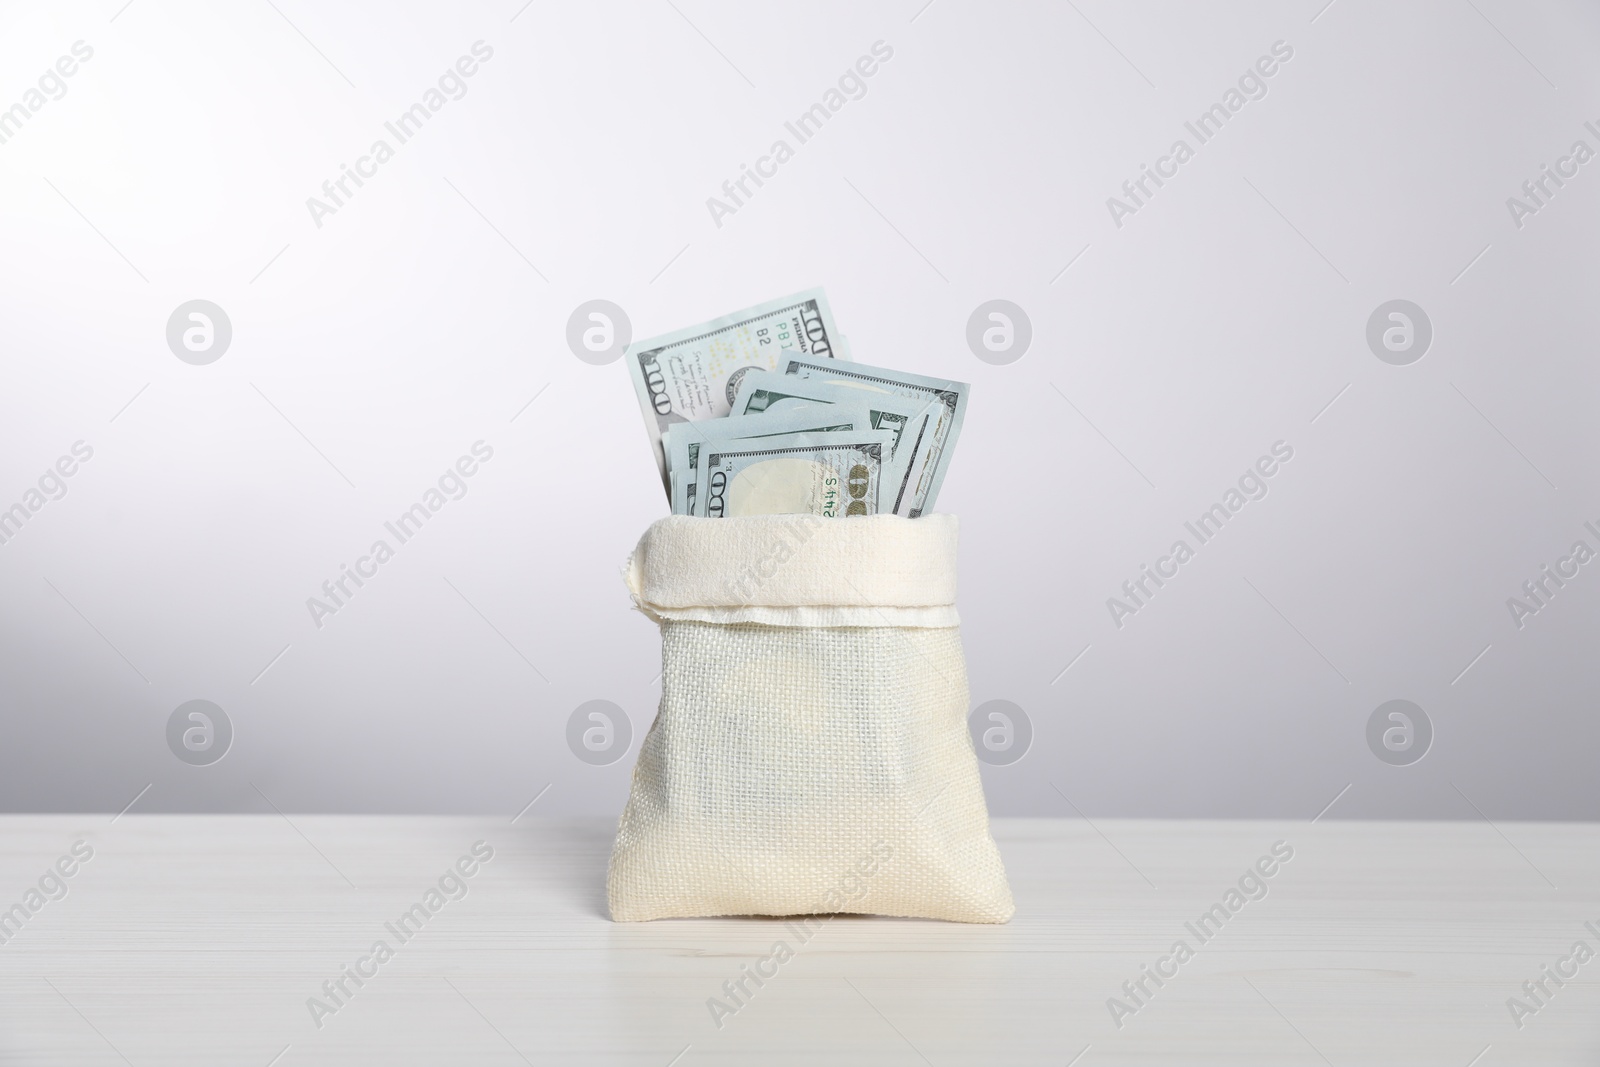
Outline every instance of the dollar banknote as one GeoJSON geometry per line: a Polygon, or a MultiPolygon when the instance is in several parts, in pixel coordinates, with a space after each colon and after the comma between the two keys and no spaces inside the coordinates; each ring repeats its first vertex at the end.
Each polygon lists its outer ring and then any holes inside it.
{"type": "Polygon", "coordinates": [[[774,370],[786,356],[802,356],[813,362],[828,362],[840,357],[839,334],[824,292],[819,288],[771,301],[712,320],[628,345],[624,358],[640,404],[658,470],[670,499],[671,491],[661,436],[670,426],[728,415],[742,376],[753,370],[774,370]]]}
{"type": "Polygon", "coordinates": [[[742,440],[752,440],[805,432],[820,433],[872,428],[866,406],[819,404],[794,405],[780,413],[748,417],[734,416],[678,425],[663,432],[663,444],[668,467],[673,514],[696,515],[698,498],[697,468],[700,449],[709,444],[725,444],[742,440]]]}
{"type": "Polygon", "coordinates": [[[881,430],[855,430],[847,432],[803,433],[717,445],[705,445],[699,450],[697,480],[703,491],[700,514],[708,518],[776,514],[811,514],[826,518],[878,514],[883,472],[893,432],[881,430]]]}
{"type": "Polygon", "coordinates": [[[822,404],[855,409],[865,405],[872,428],[891,430],[895,435],[884,477],[889,492],[882,503],[884,512],[907,514],[913,503],[913,492],[932,453],[934,433],[943,410],[940,402],[886,392],[870,391],[792,375],[758,371],[746,375],[741,384],[732,408],[734,417],[762,413],[781,414],[822,404]]]}
{"type": "Polygon", "coordinates": [[[851,362],[845,363],[791,354],[778,369],[778,373],[817,382],[850,387],[873,393],[887,393],[939,404],[939,415],[925,462],[911,491],[911,502],[901,514],[917,517],[933,508],[959,434],[967,403],[970,387],[965,383],[851,362]]]}

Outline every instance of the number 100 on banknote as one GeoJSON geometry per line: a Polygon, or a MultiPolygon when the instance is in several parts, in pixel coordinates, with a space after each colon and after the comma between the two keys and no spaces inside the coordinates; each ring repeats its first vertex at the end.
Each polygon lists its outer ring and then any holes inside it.
{"type": "Polygon", "coordinates": [[[691,327],[630,344],[625,359],[644,416],[659,472],[671,496],[662,441],[662,432],[674,424],[728,416],[742,379],[752,370],[774,371],[791,355],[817,359],[848,358],[823,291],[816,288],[784,299],[771,301],[691,327]]]}

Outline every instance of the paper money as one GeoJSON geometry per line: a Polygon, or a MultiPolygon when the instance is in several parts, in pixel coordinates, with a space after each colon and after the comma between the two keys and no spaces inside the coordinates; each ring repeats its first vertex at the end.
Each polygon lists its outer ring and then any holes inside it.
{"type": "Polygon", "coordinates": [[[710,321],[630,344],[624,358],[639,401],[659,471],[670,498],[671,490],[661,439],[668,426],[728,415],[742,376],[752,370],[775,370],[786,356],[803,356],[810,361],[830,362],[839,356],[838,331],[823,290],[819,288],[751,307],[710,321]]]}
{"type": "Polygon", "coordinates": [[[880,430],[804,433],[719,445],[705,445],[700,449],[697,482],[703,487],[702,516],[709,518],[773,514],[813,514],[827,519],[878,513],[883,468],[891,444],[892,432],[880,430]]]}
{"type": "Polygon", "coordinates": [[[786,358],[778,369],[779,373],[819,382],[852,387],[874,393],[887,393],[939,404],[940,411],[924,467],[911,490],[911,503],[902,513],[915,518],[933,508],[960,430],[970,388],[968,384],[890,369],[793,355],[786,358]]]}
{"type": "Polygon", "coordinates": [[[892,430],[895,436],[884,478],[889,490],[882,503],[882,511],[906,515],[913,503],[913,493],[932,450],[934,433],[943,409],[941,402],[846,386],[792,375],[757,371],[744,376],[732,408],[733,416],[749,416],[764,412],[776,415],[819,404],[844,406],[852,409],[866,406],[872,428],[892,430]]]}
{"type": "Polygon", "coordinates": [[[742,440],[753,440],[805,432],[820,433],[872,428],[867,408],[861,405],[797,404],[780,413],[746,417],[736,416],[677,425],[663,433],[663,444],[669,472],[673,514],[697,515],[698,496],[697,469],[700,449],[709,444],[723,445],[742,440]]]}

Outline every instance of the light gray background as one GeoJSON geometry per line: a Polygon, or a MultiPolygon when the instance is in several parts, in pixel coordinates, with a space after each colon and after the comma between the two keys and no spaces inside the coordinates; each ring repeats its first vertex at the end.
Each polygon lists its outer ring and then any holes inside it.
{"type": "Polygon", "coordinates": [[[1600,520],[1594,413],[1597,161],[1517,228],[1505,202],[1600,120],[1595,7],[1482,0],[1429,3],[879,4],[382,5],[115,0],[0,9],[0,107],[10,106],[79,39],[95,56],[0,151],[0,507],[11,505],[80,438],[95,456],[0,552],[0,808],[18,810],[287,811],[516,812],[542,792],[537,813],[616,813],[658,694],[654,628],[628,608],[617,566],[664,505],[624,366],[580,363],[564,344],[567,316],[586,299],[615,300],[642,338],[812,285],[824,285],[857,359],[972,381],[973,405],[939,507],[962,516],[962,613],[974,701],[1014,700],[1033,720],[1033,747],[1018,763],[983,770],[995,814],[1261,816],[1329,817],[1596,818],[1598,565],[1590,565],[1520,630],[1505,602],[1600,520]],[[339,614],[317,630],[304,603],[480,438],[495,457],[339,614]],[[1105,602],[1280,439],[1295,457],[1137,616],[1115,627],[1105,602]],[[894,57],[738,214],[716,227],[704,203],[881,39],[894,57]],[[344,208],[315,227],[305,204],[481,38],[495,56],[344,208]],[[1158,156],[1279,39],[1294,58],[1135,215],[1114,226],[1105,201],[1158,156]],[[565,743],[568,715],[590,699],[614,700],[633,719],[633,748],[608,767],[580,763],[565,743]],[[1392,768],[1367,750],[1367,716],[1394,697],[1420,704],[1436,730],[1426,759],[1392,768]],[[166,748],[167,716],[197,697],[227,709],[236,737],[220,763],[190,767],[166,748]],[[1035,338],[1020,362],[993,367],[966,348],[968,314],[995,297],[1026,309],[1035,338]],[[1368,315],[1397,297],[1425,308],[1435,339],[1419,363],[1391,367],[1366,346],[1368,315]],[[199,297],[231,316],[232,348],[208,367],[179,362],[164,341],[168,315],[199,297]]]}

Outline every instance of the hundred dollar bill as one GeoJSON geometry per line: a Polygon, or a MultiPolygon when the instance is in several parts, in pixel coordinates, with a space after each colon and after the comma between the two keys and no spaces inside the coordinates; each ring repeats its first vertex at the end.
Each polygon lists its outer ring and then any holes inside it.
{"type": "Polygon", "coordinates": [[[718,445],[707,445],[700,448],[697,480],[703,495],[700,514],[709,518],[769,514],[812,514],[825,518],[877,514],[882,484],[882,472],[892,439],[891,431],[869,430],[826,433],[805,433],[718,445]]]}
{"type": "Polygon", "coordinates": [[[819,382],[853,387],[871,392],[881,392],[938,403],[940,411],[925,465],[912,489],[910,505],[902,513],[914,518],[933,508],[960,431],[970,389],[969,384],[856,363],[839,363],[791,355],[784,360],[779,373],[819,382]]]}
{"type": "Polygon", "coordinates": [[[835,432],[872,428],[865,406],[810,404],[794,406],[780,413],[754,416],[735,416],[679,425],[663,432],[663,444],[670,477],[671,501],[673,514],[700,515],[696,507],[698,496],[697,468],[700,449],[710,443],[720,444],[806,432],[835,432]]]}
{"type": "Polygon", "coordinates": [[[854,409],[865,404],[872,428],[893,430],[895,437],[884,479],[889,491],[882,502],[883,511],[906,515],[913,503],[913,493],[932,449],[934,432],[943,409],[939,402],[882,392],[872,392],[817,380],[770,372],[753,372],[744,377],[732,408],[734,416],[787,412],[806,405],[841,405],[854,409]]]}
{"type": "Polygon", "coordinates": [[[827,362],[839,357],[838,331],[823,290],[818,288],[748,308],[713,320],[629,345],[625,359],[645,420],[658,470],[671,496],[661,438],[668,426],[728,415],[740,380],[750,369],[774,370],[785,356],[796,355],[827,362]]]}

